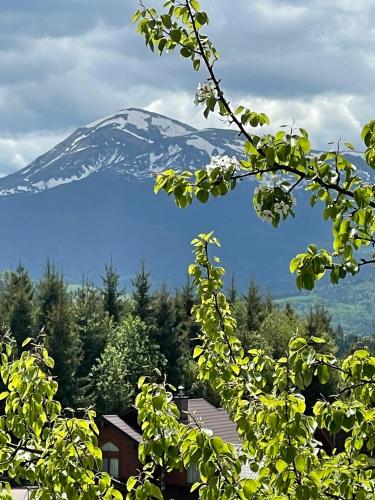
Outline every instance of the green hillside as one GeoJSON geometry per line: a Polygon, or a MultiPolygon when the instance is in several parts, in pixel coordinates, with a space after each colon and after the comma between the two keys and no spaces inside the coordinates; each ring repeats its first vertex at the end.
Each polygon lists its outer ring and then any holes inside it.
{"type": "Polygon", "coordinates": [[[367,279],[360,280],[358,276],[349,282],[346,280],[341,284],[333,286],[328,284],[322,285],[312,292],[298,292],[294,295],[277,299],[274,301],[281,305],[289,302],[301,313],[307,313],[312,305],[323,302],[325,306],[329,311],[332,316],[332,321],[334,325],[341,324],[346,333],[351,333],[360,337],[375,333],[375,290],[373,280],[367,279]]]}

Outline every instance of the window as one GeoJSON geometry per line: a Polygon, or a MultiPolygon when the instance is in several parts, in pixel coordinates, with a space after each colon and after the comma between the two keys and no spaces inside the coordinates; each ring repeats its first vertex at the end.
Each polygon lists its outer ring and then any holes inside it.
{"type": "Polygon", "coordinates": [[[119,450],[119,449],[116,445],[111,442],[107,442],[101,446],[101,450],[104,451],[118,452],[119,450]]]}
{"type": "Polygon", "coordinates": [[[192,463],[188,465],[187,472],[187,482],[188,484],[192,484],[196,482],[200,481],[200,477],[198,467],[198,465],[192,463]]]}
{"type": "Polygon", "coordinates": [[[117,458],[113,458],[103,457],[103,471],[109,473],[109,475],[115,479],[119,478],[119,461],[117,458]]]}

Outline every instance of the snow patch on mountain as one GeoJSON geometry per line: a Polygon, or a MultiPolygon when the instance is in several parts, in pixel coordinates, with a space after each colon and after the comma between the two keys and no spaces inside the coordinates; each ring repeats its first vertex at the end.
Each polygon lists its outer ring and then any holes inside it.
{"type": "Polygon", "coordinates": [[[204,151],[209,155],[211,156],[214,154],[218,155],[219,154],[223,154],[225,153],[225,149],[217,147],[206,140],[198,136],[194,136],[185,142],[189,145],[193,146],[198,149],[204,151]]]}
{"type": "Polygon", "coordinates": [[[233,131],[209,129],[200,131],[186,124],[159,114],[134,108],[121,110],[77,129],[73,134],[49,151],[35,160],[22,170],[0,179],[0,196],[4,196],[23,193],[35,193],[85,179],[90,175],[119,176],[138,181],[149,178],[157,172],[166,168],[185,169],[203,168],[213,154],[227,154],[231,156],[237,153],[239,141],[233,131]]]}
{"type": "Polygon", "coordinates": [[[79,175],[74,175],[68,178],[64,177],[56,178],[52,177],[46,181],[39,181],[31,185],[35,188],[39,191],[43,191],[42,190],[54,188],[64,184],[68,184],[72,182],[81,180],[89,176],[89,175],[98,169],[94,166],[89,167],[83,166],[82,168],[82,173],[79,175]]]}

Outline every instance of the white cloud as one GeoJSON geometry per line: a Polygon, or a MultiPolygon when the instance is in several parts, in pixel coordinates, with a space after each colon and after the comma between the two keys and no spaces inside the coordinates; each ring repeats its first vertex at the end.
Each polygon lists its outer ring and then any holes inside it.
{"type": "Polygon", "coordinates": [[[39,156],[44,153],[62,140],[68,135],[69,131],[62,131],[57,134],[46,131],[5,137],[0,137],[0,178],[18,169],[22,168],[39,156]]]}
{"type": "MultiPolygon", "coordinates": [[[[61,2],[34,0],[32,9],[25,7],[25,0],[13,0],[4,7],[0,21],[0,164],[2,173],[16,169],[47,149],[62,137],[61,130],[69,130],[125,107],[142,107],[165,114],[198,127],[223,126],[219,120],[211,118],[207,122],[193,103],[195,88],[204,75],[194,73],[188,62],[175,55],[160,58],[150,53],[129,21],[138,3],[121,0],[68,0],[61,2]]],[[[374,30],[375,4],[372,0],[259,0],[220,0],[220,8],[211,1],[201,0],[212,20],[209,30],[221,54],[217,69],[230,99],[236,104],[247,100],[255,110],[267,112],[275,125],[295,119],[297,123],[309,129],[314,143],[320,147],[333,138],[344,137],[356,142],[361,124],[370,119],[375,105],[375,34],[374,30]]]]}
{"type": "Polygon", "coordinates": [[[341,139],[353,141],[359,148],[361,147],[360,138],[361,129],[366,120],[360,121],[361,112],[357,112],[359,108],[354,101],[353,97],[349,95],[342,95],[329,94],[320,95],[307,99],[265,99],[256,97],[245,99],[244,102],[254,110],[266,112],[272,121],[270,130],[274,131],[284,124],[290,125],[295,121],[295,127],[301,127],[308,130],[313,148],[320,149],[327,149],[327,143],[341,139]]]}

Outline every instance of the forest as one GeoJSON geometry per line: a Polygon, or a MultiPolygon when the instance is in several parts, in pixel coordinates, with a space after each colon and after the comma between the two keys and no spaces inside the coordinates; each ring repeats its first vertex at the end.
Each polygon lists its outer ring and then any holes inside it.
{"type": "MultiPolygon", "coordinates": [[[[166,285],[153,286],[152,277],[143,261],[132,282],[132,290],[126,292],[120,289],[119,274],[112,262],[104,268],[101,288],[85,282],[79,287],[71,288],[51,262],[47,262],[42,278],[34,284],[23,264],[19,265],[16,270],[3,273],[1,282],[0,305],[3,335],[7,333],[20,355],[25,339],[33,338],[45,346],[55,363],[52,373],[59,383],[57,397],[64,407],[79,408],[93,406],[98,414],[124,414],[134,402],[139,377],[146,375],[155,381],[165,380],[176,388],[182,384],[190,397],[204,397],[216,405],[220,402],[218,395],[197,377],[197,367],[193,360],[193,351],[198,344],[199,327],[192,315],[192,308],[197,301],[191,281],[187,278],[185,284],[171,292],[166,285]]],[[[242,294],[237,291],[234,277],[225,293],[236,320],[236,335],[245,350],[259,348],[276,360],[283,356],[293,335],[323,337],[326,341],[323,349],[344,358],[358,342],[358,338],[346,335],[341,325],[333,329],[330,316],[323,303],[312,306],[305,316],[299,315],[288,302],[285,307],[275,304],[270,293],[262,290],[253,280],[249,280],[248,289],[242,294]]],[[[330,384],[320,385],[318,377],[306,391],[305,398],[311,406],[320,395],[329,396],[337,389],[333,380],[330,384]]],[[[373,350],[374,342],[370,337],[365,340],[367,346],[373,350]]]]}

